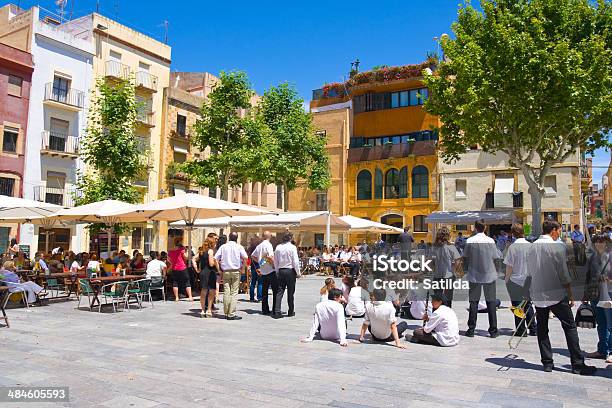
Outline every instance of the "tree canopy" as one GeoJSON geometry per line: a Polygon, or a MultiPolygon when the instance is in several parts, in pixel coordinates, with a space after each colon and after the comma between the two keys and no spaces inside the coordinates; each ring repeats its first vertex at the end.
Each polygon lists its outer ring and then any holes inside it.
{"type": "Polygon", "coordinates": [[[436,72],[426,75],[425,82],[431,93],[424,107],[431,113],[440,116],[442,123],[441,153],[444,160],[452,163],[471,146],[477,145],[485,152],[502,152],[508,155],[511,163],[522,171],[528,184],[532,202],[534,229],[538,232],[545,178],[552,166],[566,160],[578,151],[583,153],[610,146],[608,133],[612,120],[612,77],[610,72],[612,60],[612,4],[603,0],[594,3],[588,0],[482,0],[480,12],[468,3],[459,9],[458,19],[453,25],[454,39],[446,36],[440,41],[445,55],[436,72]]]}

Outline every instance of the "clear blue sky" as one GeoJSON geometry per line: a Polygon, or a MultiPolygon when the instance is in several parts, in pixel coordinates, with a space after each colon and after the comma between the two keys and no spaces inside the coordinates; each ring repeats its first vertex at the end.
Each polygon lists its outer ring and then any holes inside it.
{"type": "MultiPolygon", "coordinates": [[[[163,20],[169,21],[168,41],[172,48],[172,69],[182,71],[206,71],[216,74],[220,71],[237,69],[247,71],[256,91],[261,94],[267,87],[286,81],[293,83],[306,101],[310,101],[311,91],[329,82],[342,81],[350,69],[350,62],[358,58],[363,70],[378,65],[397,65],[422,62],[427,52],[436,50],[435,36],[451,32],[450,27],[456,16],[458,0],[389,0],[367,1],[314,0],[309,2],[293,1],[214,1],[196,0],[152,1],[132,0],[99,0],[101,13],[160,40],[164,38],[163,20]]],[[[68,0],[66,11],[77,17],[95,11],[97,0],[68,0]]],[[[51,11],[58,10],[54,0],[12,0],[25,8],[37,4],[51,11]]],[[[596,153],[594,165],[607,166],[610,161],[609,151],[596,153]]],[[[594,168],[593,182],[600,183],[604,168],[594,168]]]]}

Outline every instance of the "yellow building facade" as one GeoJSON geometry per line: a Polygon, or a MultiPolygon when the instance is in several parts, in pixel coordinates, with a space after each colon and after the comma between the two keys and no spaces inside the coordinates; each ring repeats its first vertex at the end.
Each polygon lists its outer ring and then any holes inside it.
{"type": "MultiPolygon", "coordinates": [[[[431,241],[431,231],[424,219],[427,215],[438,209],[438,170],[437,145],[439,121],[437,117],[427,114],[422,106],[428,92],[424,86],[420,74],[423,64],[412,66],[383,68],[384,71],[372,71],[358,74],[345,84],[333,84],[315,91],[310,105],[315,128],[328,139],[327,149],[329,154],[332,186],[326,193],[328,200],[326,208],[313,208],[313,197],[324,193],[309,191],[302,185],[290,194],[290,210],[330,209],[334,214],[355,216],[400,227],[410,226],[416,240],[431,241]],[[392,72],[392,76],[387,76],[385,72],[392,72]]],[[[376,236],[361,234],[353,234],[334,241],[349,244],[366,239],[372,241],[376,236]]],[[[321,244],[320,238],[313,241],[306,240],[303,245],[321,244]]],[[[392,241],[395,237],[389,236],[385,238],[392,241]]]]}

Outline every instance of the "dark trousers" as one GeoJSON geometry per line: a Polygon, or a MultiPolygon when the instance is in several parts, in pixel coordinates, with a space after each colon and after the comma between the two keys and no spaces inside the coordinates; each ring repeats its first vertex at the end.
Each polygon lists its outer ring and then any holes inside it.
{"type": "Polygon", "coordinates": [[[565,334],[567,346],[570,353],[570,358],[572,367],[579,367],[585,364],[580,348],[578,334],[572,310],[567,300],[563,300],[555,305],[541,308],[536,306],[536,317],[538,322],[537,329],[537,337],[543,366],[549,366],[553,364],[553,352],[549,337],[549,331],[548,327],[549,321],[549,312],[552,312],[560,321],[565,334]]]}
{"type": "MultiPolygon", "coordinates": [[[[401,338],[403,333],[408,329],[408,325],[407,322],[403,321],[396,325],[398,334],[398,338],[401,338]]],[[[371,331],[371,326],[369,326],[368,329],[374,341],[383,342],[388,342],[393,341],[395,340],[392,333],[388,338],[384,339],[380,339],[373,335],[371,331]]]]}
{"type": "Polygon", "coordinates": [[[420,343],[432,345],[436,346],[440,346],[440,344],[434,336],[430,333],[425,333],[423,329],[419,328],[415,330],[414,329],[412,339],[414,339],[413,341],[420,343]]]}
{"type": "Polygon", "coordinates": [[[276,298],[278,291],[278,281],[277,276],[275,271],[266,275],[261,275],[262,285],[262,313],[266,314],[270,313],[268,298],[269,289],[271,286],[272,290],[273,310],[276,310],[277,306],[277,298],[276,298]]]}
{"type": "Polygon", "coordinates": [[[282,300],[286,289],[287,292],[288,313],[291,314],[294,312],[294,298],[296,279],[296,273],[294,269],[290,268],[281,268],[277,271],[278,285],[278,291],[276,297],[276,303],[274,307],[274,312],[280,314],[281,310],[282,300]]]}
{"type": "MultiPolygon", "coordinates": [[[[527,302],[522,310],[526,313],[526,317],[525,321],[515,315],[514,317],[516,332],[520,335],[525,333],[526,329],[525,325],[531,322],[528,328],[530,332],[535,332],[537,327],[535,319],[532,319],[535,313],[531,302],[527,302]]],[[[509,280],[506,285],[511,301],[512,306],[517,307],[525,300],[528,298],[528,294],[523,287],[509,280]]]]}
{"type": "Polygon", "coordinates": [[[452,303],[454,292],[452,285],[452,283],[455,279],[454,277],[452,278],[438,278],[434,281],[440,282],[444,282],[446,289],[434,289],[434,294],[443,294],[446,298],[445,306],[452,308],[452,303]]]}
{"type": "Polygon", "coordinates": [[[338,274],[338,267],[339,263],[338,262],[334,262],[328,261],[330,262],[324,262],[323,265],[330,268],[331,269],[334,276],[337,276],[338,274]]]}
{"type": "Polygon", "coordinates": [[[469,283],[469,309],[468,328],[470,331],[474,331],[476,327],[478,311],[478,303],[481,297],[482,291],[484,291],[485,300],[486,300],[489,323],[489,328],[488,330],[490,334],[497,333],[496,299],[496,281],[489,283],[469,283]]]}
{"type": "Polygon", "coordinates": [[[597,351],[604,356],[612,355],[612,309],[605,309],[597,306],[598,301],[592,301],[591,305],[595,311],[595,317],[596,319],[598,336],[599,340],[597,346],[597,351]]]}

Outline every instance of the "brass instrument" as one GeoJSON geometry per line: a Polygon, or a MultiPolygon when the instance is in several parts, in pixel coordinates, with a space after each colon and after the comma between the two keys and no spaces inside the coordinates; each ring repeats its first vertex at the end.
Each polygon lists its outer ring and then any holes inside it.
{"type": "Polygon", "coordinates": [[[509,349],[517,349],[521,342],[523,337],[526,337],[528,328],[532,323],[535,318],[535,312],[529,322],[526,322],[527,317],[527,313],[525,311],[529,304],[529,300],[524,300],[517,306],[511,306],[510,311],[517,317],[521,320],[518,327],[508,341],[509,349]],[[522,325],[524,328],[524,335],[519,337],[515,344],[513,340],[516,336],[516,335],[522,325]]]}

